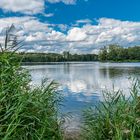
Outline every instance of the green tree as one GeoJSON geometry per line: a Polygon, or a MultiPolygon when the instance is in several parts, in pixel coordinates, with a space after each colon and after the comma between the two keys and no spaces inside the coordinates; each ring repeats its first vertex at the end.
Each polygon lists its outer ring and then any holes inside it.
{"type": "Polygon", "coordinates": [[[102,61],[106,61],[108,59],[108,55],[107,48],[105,47],[101,49],[99,53],[99,60],[102,61]]]}

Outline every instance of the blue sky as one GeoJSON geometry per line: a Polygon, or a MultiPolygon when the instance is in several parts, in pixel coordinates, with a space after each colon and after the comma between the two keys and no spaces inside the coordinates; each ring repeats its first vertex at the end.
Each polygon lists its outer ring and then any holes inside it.
{"type": "Polygon", "coordinates": [[[74,53],[76,52],[81,53],[89,53],[98,52],[99,49],[105,45],[112,44],[117,44],[121,45],[125,47],[137,45],[140,45],[140,7],[140,0],[76,0],[26,0],[22,1],[16,0],[1,0],[0,5],[0,32],[7,26],[13,23],[17,28],[17,34],[22,37],[25,41],[25,45],[21,51],[57,52],[61,53],[66,50],[68,50],[74,53]]]}
{"type": "MultiPolygon", "coordinates": [[[[140,20],[140,16],[139,12],[140,8],[140,1],[138,0],[88,0],[86,3],[84,0],[80,0],[76,2],[78,3],[77,4],[68,6],[61,3],[49,5],[48,11],[51,13],[55,12],[55,17],[50,19],[51,22],[59,23],[63,23],[67,24],[72,23],[77,20],[82,19],[87,19],[85,18],[92,19],[97,19],[102,17],[113,18],[123,20],[138,21],[140,20]],[[55,9],[56,11],[53,10],[55,9]]],[[[47,12],[47,9],[46,10],[47,12]]]]}

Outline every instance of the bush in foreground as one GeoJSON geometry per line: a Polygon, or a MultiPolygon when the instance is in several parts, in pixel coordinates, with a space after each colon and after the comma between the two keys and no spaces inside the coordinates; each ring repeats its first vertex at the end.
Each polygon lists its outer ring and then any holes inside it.
{"type": "Polygon", "coordinates": [[[105,93],[104,96],[104,102],[101,102],[97,107],[91,108],[84,113],[84,132],[83,139],[86,140],[136,140],[140,139],[140,96],[139,98],[140,90],[140,85],[139,81],[134,81],[130,93],[131,94],[130,98],[126,97],[121,91],[113,92],[114,93],[109,92],[105,93]]]}
{"type": "Polygon", "coordinates": [[[57,85],[53,82],[48,83],[44,83],[39,87],[31,89],[29,85],[30,81],[30,77],[27,71],[20,66],[20,62],[16,61],[15,53],[19,46],[16,36],[12,35],[12,27],[6,31],[6,35],[5,42],[0,46],[1,50],[0,59],[0,139],[3,140],[62,140],[62,134],[60,128],[58,117],[58,105],[60,101],[60,97],[56,91],[57,85]]]}

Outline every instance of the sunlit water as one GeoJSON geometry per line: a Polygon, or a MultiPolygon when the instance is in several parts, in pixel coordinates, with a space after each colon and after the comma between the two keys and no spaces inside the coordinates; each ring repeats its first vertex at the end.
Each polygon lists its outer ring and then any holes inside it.
{"type": "Polygon", "coordinates": [[[43,65],[36,65],[24,66],[30,71],[32,78],[32,84],[36,85],[40,85],[42,80],[42,79],[47,78],[54,80],[55,80],[60,84],[59,89],[63,95],[64,96],[63,107],[61,107],[61,111],[65,114],[72,114],[69,116],[71,116],[69,120],[65,125],[69,130],[74,129],[78,129],[80,124],[79,121],[80,120],[82,111],[89,106],[97,104],[101,99],[102,101],[102,91],[107,90],[112,90],[114,86],[114,90],[122,89],[126,95],[126,96],[130,96],[128,94],[129,89],[131,86],[131,82],[130,77],[135,77],[140,78],[140,63],[105,63],[93,62],[89,62],[83,63],[85,62],[80,62],[78,63],[51,63],[43,65]]]}

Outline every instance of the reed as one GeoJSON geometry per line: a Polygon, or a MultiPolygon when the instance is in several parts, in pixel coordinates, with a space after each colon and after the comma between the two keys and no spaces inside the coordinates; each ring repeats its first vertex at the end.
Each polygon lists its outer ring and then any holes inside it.
{"type": "Polygon", "coordinates": [[[27,70],[23,69],[20,64],[20,61],[16,59],[16,55],[15,53],[19,48],[22,44],[18,41],[16,36],[12,34],[12,26],[6,30],[6,36],[3,44],[0,45],[1,50],[0,57],[0,139],[3,140],[62,140],[62,132],[60,126],[61,121],[58,118],[58,106],[61,100],[60,94],[57,93],[57,85],[54,81],[50,82],[43,81],[41,86],[34,88],[30,88],[30,84],[31,80],[30,76],[27,70]]]}
{"type": "Polygon", "coordinates": [[[111,92],[105,92],[104,95],[104,101],[99,103],[99,105],[95,107],[93,107],[89,109],[84,112],[84,125],[82,139],[87,140],[135,140],[140,139],[140,96],[139,98],[140,90],[140,84],[139,80],[133,80],[132,88],[131,88],[130,92],[130,96],[129,98],[125,96],[125,94],[121,91],[120,90],[116,92],[115,91],[111,92]]]}

